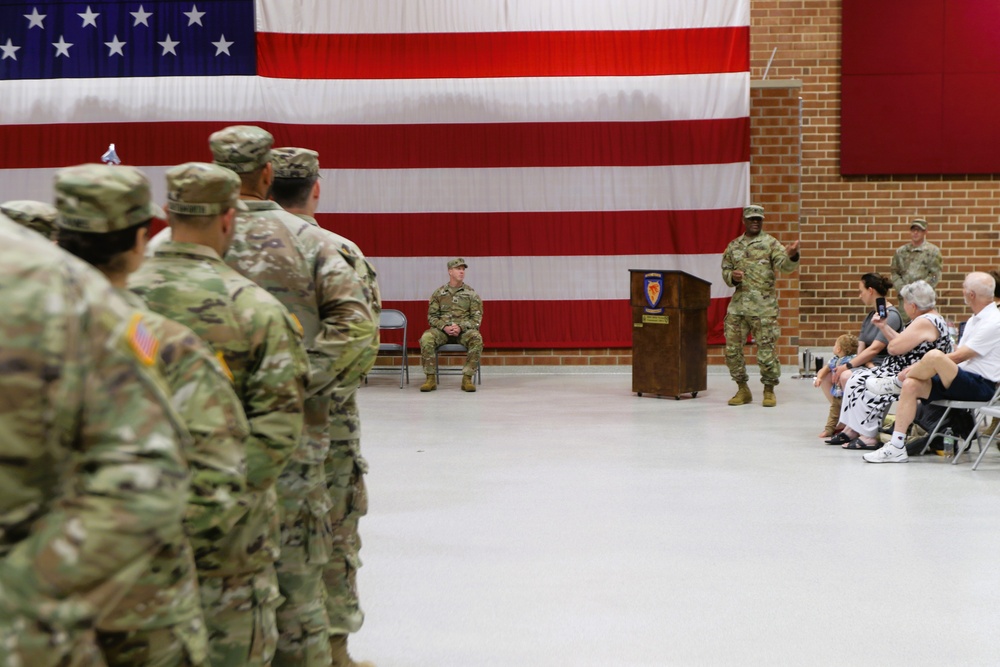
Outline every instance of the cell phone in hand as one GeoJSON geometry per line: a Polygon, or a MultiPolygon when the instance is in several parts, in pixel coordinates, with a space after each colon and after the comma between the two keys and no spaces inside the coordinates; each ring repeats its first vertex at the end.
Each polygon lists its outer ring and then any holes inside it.
{"type": "Polygon", "coordinates": [[[878,315],[880,319],[885,320],[887,316],[887,310],[886,301],[884,297],[876,297],[876,310],[878,315]]]}

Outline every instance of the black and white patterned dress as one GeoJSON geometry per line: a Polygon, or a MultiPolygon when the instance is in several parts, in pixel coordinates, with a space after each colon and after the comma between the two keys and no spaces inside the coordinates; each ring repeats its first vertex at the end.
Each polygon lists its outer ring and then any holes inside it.
{"type": "Polygon", "coordinates": [[[845,388],[839,421],[866,438],[875,436],[880,425],[880,421],[890,404],[896,400],[896,396],[884,395],[875,395],[866,390],[865,383],[869,377],[885,377],[897,375],[903,369],[917,362],[928,352],[935,349],[940,350],[946,354],[952,352],[952,342],[949,335],[947,322],[938,313],[926,313],[914,319],[927,319],[933,323],[939,334],[938,338],[931,342],[924,341],[908,352],[898,355],[889,355],[881,365],[873,368],[863,368],[854,370],[845,388]]]}

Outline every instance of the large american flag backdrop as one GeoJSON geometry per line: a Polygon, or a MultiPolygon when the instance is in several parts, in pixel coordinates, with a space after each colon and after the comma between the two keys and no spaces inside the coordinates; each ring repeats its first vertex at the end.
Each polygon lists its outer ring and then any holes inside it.
{"type": "Polygon", "coordinates": [[[425,323],[429,293],[447,280],[446,259],[461,255],[469,262],[468,280],[486,301],[483,332],[490,348],[629,347],[628,272],[630,268],[683,270],[712,282],[709,342],[722,342],[721,323],[730,292],[720,280],[719,263],[727,242],[741,231],[740,212],[749,194],[749,0],[251,0],[40,2],[0,0],[0,199],[51,199],[52,172],[59,166],[97,160],[113,141],[124,163],[143,167],[163,201],[163,171],[178,162],[210,159],[206,137],[229,123],[259,124],[274,133],[277,145],[300,145],[320,151],[323,174],[319,223],[357,241],[377,268],[386,306],[403,309],[417,332],[425,323]]]}

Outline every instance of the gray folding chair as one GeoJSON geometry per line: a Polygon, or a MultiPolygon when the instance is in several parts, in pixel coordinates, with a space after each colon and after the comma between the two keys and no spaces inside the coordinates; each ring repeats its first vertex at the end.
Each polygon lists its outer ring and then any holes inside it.
{"type": "MultiPolygon", "coordinates": [[[[447,343],[436,348],[435,355],[436,381],[440,384],[440,375],[462,375],[462,367],[449,367],[442,370],[440,364],[440,356],[443,352],[446,356],[463,355],[467,355],[468,351],[467,347],[463,345],[455,343],[447,343]]],[[[477,366],[473,375],[473,379],[476,383],[481,385],[481,361],[477,366]]]]}
{"type": "Polygon", "coordinates": [[[407,333],[407,318],[401,311],[394,309],[384,309],[381,313],[379,323],[379,332],[386,331],[402,330],[402,343],[380,343],[377,355],[387,357],[400,356],[401,360],[399,366],[394,365],[374,366],[368,373],[388,372],[400,374],[400,386],[402,390],[404,381],[409,385],[408,368],[408,353],[406,345],[407,333]]]}

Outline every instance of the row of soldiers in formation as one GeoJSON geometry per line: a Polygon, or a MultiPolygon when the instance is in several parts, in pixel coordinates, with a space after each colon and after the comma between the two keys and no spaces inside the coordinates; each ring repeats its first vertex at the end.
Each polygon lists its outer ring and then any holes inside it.
{"type": "MultiPolygon", "coordinates": [[[[320,228],[311,216],[318,196],[318,154],[305,149],[273,149],[273,136],[258,127],[233,126],[210,135],[214,163],[186,163],[167,171],[167,214],[152,202],[148,179],[135,168],[92,164],[62,169],[56,174],[54,217],[61,249],[0,214],[0,296],[5,310],[0,337],[0,666],[82,665],[353,666],[346,638],[363,624],[356,584],[359,551],[358,520],[367,509],[356,390],[377,356],[380,298],[374,271],[354,243],[320,228]],[[167,217],[172,237],[143,262],[152,218],[167,217]],[[272,191],[283,193],[285,208],[267,197],[272,191]]],[[[44,205],[4,207],[28,221],[45,219],[44,205]]]]}

